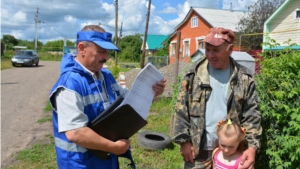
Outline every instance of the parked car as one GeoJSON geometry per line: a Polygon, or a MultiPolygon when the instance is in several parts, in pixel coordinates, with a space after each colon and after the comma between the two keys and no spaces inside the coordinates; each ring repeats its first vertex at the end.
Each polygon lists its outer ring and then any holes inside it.
{"type": "Polygon", "coordinates": [[[20,66],[31,66],[33,65],[38,66],[39,62],[39,57],[36,51],[34,50],[21,50],[17,52],[16,55],[15,54],[11,60],[12,64],[12,66],[22,65],[20,66]]]}

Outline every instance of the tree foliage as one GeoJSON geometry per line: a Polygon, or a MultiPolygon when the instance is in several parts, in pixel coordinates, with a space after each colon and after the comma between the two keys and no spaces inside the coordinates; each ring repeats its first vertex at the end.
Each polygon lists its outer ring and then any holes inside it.
{"type": "Polygon", "coordinates": [[[166,40],[163,46],[163,48],[159,49],[156,53],[155,55],[158,56],[168,56],[169,52],[169,46],[171,39],[169,38],[170,39],[166,40]]]}
{"type": "Polygon", "coordinates": [[[268,169],[278,169],[299,168],[300,164],[300,118],[299,114],[300,110],[300,104],[299,100],[300,96],[300,51],[292,51],[290,47],[288,47],[284,50],[276,53],[276,57],[269,54],[269,52],[264,52],[264,61],[260,63],[262,68],[261,70],[261,74],[256,75],[257,89],[260,99],[260,104],[262,115],[262,121],[263,133],[261,141],[262,146],[257,158],[255,168],[268,169]]]}
{"type": "Polygon", "coordinates": [[[120,60],[132,61],[139,62],[141,57],[142,51],[141,52],[142,40],[140,39],[141,35],[140,34],[136,34],[134,35],[129,35],[122,38],[119,43],[119,47],[121,51],[118,56],[120,60]]]}
{"type": "Polygon", "coordinates": [[[2,41],[3,41],[7,48],[8,49],[13,49],[13,46],[16,46],[18,44],[18,40],[12,35],[6,34],[7,35],[3,35],[2,41]]]}
{"type": "MultiPolygon", "coordinates": [[[[48,41],[43,47],[44,50],[47,51],[62,51],[63,49],[64,44],[64,40],[57,40],[55,41],[48,41]]],[[[65,45],[69,46],[73,46],[75,45],[74,42],[73,42],[69,40],[67,40],[67,44],[65,45]]]]}
{"type": "Polygon", "coordinates": [[[247,34],[262,33],[263,31],[264,23],[273,13],[284,1],[285,0],[257,0],[252,3],[248,8],[248,12],[244,14],[245,15],[241,17],[237,28],[239,33],[238,36],[243,35],[244,35],[241,39],[241,44],[244,49],[249,50],[261,49],[261,44],[263,41],[263,36],[262,34],[254,35],[245,35],[243,34],[247,34]]]}

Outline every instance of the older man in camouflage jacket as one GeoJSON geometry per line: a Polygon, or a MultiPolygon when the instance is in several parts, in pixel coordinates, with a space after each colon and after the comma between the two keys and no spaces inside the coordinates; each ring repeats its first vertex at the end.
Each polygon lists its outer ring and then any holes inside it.
{"type": "Polygon", "coordinates": [[[205,38],[206,46],[205,58],[201,59],[192,66],[181,82],[181,86],[176,105],[174,122],[173,127],[173,141],[181,146],[181,154],[184,159],[184,169],[211,169],[212,150],[217,147],[218,141],[215,131],[216,131],[218,121],[229,117],[234,121],[243,126],[246,130],[246,136],[245,143],[247,147],[242,156],[241,162],[242,168],[249,169],[254,168],[255,156],[260,147],[260,139],[262,131],[261,124],[261,117],[256,89],[254,80],[250,71],[233,60],[230,56],[233,50],[233,43],[235,36],[231,30],[222,28],[212,28],[205,38]]]}

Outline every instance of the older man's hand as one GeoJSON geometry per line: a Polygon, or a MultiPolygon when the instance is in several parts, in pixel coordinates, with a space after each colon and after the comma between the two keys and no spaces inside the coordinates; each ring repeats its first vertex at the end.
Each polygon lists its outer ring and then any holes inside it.
{"type": "Polygon", "coordinates": [[[248,149],[243,152],[239,167],[239,169],[254,169],[254,165],[255,161],[256,150],[252,147],[249,147],[248,149]]]}
{"type": "Polygon", "coordinates": [[[160,82],[156,83],[153,87],[153,89],[155,93],[155,97],[161,95],[164,91],[164,89],[166,85],[166,80],[164,77],[160,82]]]}

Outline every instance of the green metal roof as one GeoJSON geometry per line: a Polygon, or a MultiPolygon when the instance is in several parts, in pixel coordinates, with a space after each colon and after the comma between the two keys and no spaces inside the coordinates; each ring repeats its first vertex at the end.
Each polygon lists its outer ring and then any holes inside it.
{"type": "Polygon", "coordinates": [[[148,50],[155,50],[159,49],[163,47],[162,42],[163,42],[170,36],[166,35],[147,35],[147,40],[148,50]]]}

